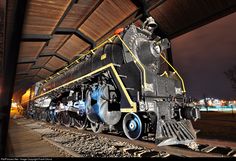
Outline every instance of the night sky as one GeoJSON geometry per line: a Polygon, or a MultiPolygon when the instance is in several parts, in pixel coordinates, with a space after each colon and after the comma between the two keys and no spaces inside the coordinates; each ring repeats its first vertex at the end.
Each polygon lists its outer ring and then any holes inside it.
{"type": "Polygon", "coordinates": [[[231,83],[225,75],[223,71],[226,71],[234,65],[236,65],[236,13],[234,13],[229,15],[218,20],[201,27],[190,32],[180,36],[172,40],[172,49],[173,55],[174,65],[183,77],[186,85],[187,95],[196,98],[203,98],[204,93],[206,97],[211,97],[223,99],[236,99],[236,92],[234,92],[232,88],[231,83]]]}

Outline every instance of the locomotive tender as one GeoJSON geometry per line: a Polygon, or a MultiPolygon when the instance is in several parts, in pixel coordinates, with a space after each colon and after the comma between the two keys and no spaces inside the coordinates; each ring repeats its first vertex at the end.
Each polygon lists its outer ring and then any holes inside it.
{"type": "Polygon", "coordinates": [[[193,128],[190,119],[195,120],[199,118],[200,114],[198,109],[190,105],[187,98],[183,80],[176,70],[167,60],[165,53],[170,46],[168,39],[162,39],[154,33],[157,26],[153,18],[149,17],[143,24],[142,27],[136,27],[133,23],[124,29],[118,29],[113,37],[110,38],[102,44],[81,57],[64,69],[52,76],[47,80],[36,83],[34,87],[34,96],[31,101],[32,108],[39,108],[43,109],[47,108],[53,121],[57,120],[62,123],[69,126],[73,124],[79,128],[85,128],[89,126],[96,134],[104,130],[123,132],[129,139],[138,139],[144,136],[153,136],[158,146],[176,144],[183,144],[188,145],[194,142],[196,138],[196,132],[193,128]],[[174,71],[163,71],[168,70],[167,65],[174,71]]]}

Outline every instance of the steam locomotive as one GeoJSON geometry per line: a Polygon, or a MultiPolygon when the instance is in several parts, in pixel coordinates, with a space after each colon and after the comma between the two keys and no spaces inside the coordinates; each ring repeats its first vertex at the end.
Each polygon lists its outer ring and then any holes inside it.
{"type": "Polygon", "coordinates": [[[157,26],[153,18],[149,17],[140,28],[132,24],[125,28],[121,28],[116,31],[115,35],[94,49],[83,55],[67,67],[43,81],[37,83],[32,87],[33,91],[29,109],[40,109],[41,118],[54,123],[57,122],[69,126],[75,126],[80,129],[91,128],[93,132],[98,133],[104,131],[115,131],[125,135],[132,140],[139,139],[145,136],[152,137],[158,146],[177,144],[183,144],[188,145],[194,142],[196,138],[196,132],[192,125],[191,120],[197,120],[200,116],[199,109],[191,105],[186,97],[186,92],[183,80],[175,68],[169,63],[166,54],[166,50],[170,47],[170,43],[167,38],[162,39],[154,32],[157,26]]]}

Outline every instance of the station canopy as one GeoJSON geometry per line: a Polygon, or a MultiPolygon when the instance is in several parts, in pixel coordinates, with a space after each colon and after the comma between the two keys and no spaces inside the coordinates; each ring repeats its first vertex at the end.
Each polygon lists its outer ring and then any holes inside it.
{"type": "Polygon", "coordinates": [[[79,57],[83,53],[91,49],[114,34],[115,30],[120,27],[124,27],[132,23],[137,25],[141,25],[144,15],[149,15],[153,17],[159,25],[160,29],[165,33],[167,37],[171,39],[217,19],[227,15],[235,11],[236,7],[236,0],[49,0],[29,0],[25,12],[23,28],[18,59],[15,83],[15,92],[24,91],[38,81],[43,80],[69,64],[79,57]]]}

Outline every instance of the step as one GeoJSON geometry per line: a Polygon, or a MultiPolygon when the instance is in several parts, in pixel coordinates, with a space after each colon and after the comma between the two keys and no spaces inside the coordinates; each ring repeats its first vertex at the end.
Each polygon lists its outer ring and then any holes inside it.
{"type": "Polygon", "coordinates": [[[134,88],[126,88],[126,90],[134,90],[134,88]]]}
{"type": "Polygon", "coordinates": [[[119,75],[119,77],[123,78],[127,78],[127,76],[125,75],[119,75]]]}

